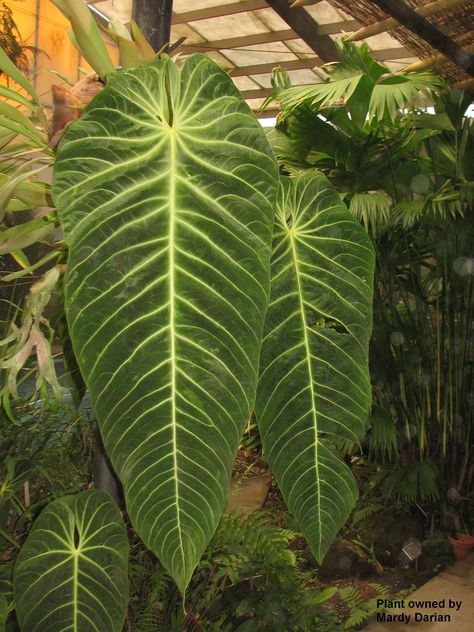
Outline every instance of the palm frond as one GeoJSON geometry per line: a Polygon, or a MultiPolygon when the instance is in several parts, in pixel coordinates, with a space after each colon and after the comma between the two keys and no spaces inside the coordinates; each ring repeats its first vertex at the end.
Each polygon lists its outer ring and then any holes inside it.
{"type": "Polygon", "coordinates": [[[392,462],[398,455],[397,429],[396,424],[392,416],[381,408],[374,406],[371,422],[369,457],[373,460],[384,462],[392,462]]]}
{"type": "Polygon", "coordinates": [[[392,471],[386,473],[382,483],[383,492],[388,496],[393,497],[402,502],[413,503],[418,500],[427,501],[436,501],[439,497],[440,493],[439,484],[439,475],[437,470],[431,460],[427,460],[410,465],[403,468],[392,471]]]}
{"type": "Polygon", "coordinates": [[[279,100],[285,117],[297,107],[304,105],[316,106],[320,109],[333,106],[342,102],[347,102],[358,87],[359,83],[364,79],[365,75],[361,74],[334,81],[329,81],[318,84],[306,86],[296,86],[283,90],[279,95],[279,100]]]}
{"type": "Polygon", "coordinates": [[[391,224],[391,210],[392,204],[391,200],[387,194],[382,192],[372,191],[374,192],[362,192],[353,194],[349,204],[349,210],[355,218],[363,224],[367,231],[374,234],[378,234],[388,229],[391,224]]]}
{"type": "Polygon", "coordinates": [[[387,118],[394,122],[397,113],[400,111],[409,103],[411,108],[422,103],[424,98],[430,96],[432,92],[440,87],[442,80],[430,72],[419,72],[405,75],[399,74],[395,75],[391,75],[381,80],[374,86],[369,106],[369,118],[375,118],[378,122],[387,118]]]}
{"type": "Polygon", "coordinates": [[[353,43],[343,39],[341,44],[335,43],[340,53],[341,61],[326,64],[321,68],[335,81],[361,74],[365,75],[375,82],[382,76],[390,71],[388,68],[378,63],[372,56],[370,52],[369,47],[366,43],[359,45],[353,43]]]}
{"type": "Polygon", "coordinates": [[[352,516],[352,522],[355,526],[361,522],[363,522],[372,516],[378,513],[382,510],[383,506],[379,503],[371,503],[366,506],[354,512],[352,516]]]}
{"type": "Polygon", "coordinates": [[[421,220],[424,216],[426,201],[423,199],[419,200],[409,200],[401,202],[394,207],[393,212],[394,223],[397,225],[401,225],[404,229],[408,229],[412,227],[421,220]]]}

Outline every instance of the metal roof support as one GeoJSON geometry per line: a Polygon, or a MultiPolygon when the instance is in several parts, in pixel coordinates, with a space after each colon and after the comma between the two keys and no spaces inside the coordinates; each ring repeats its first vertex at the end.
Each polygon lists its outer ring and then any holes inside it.
{"type": "Polygon", "coordinates": [[[466,72],[474,76],[474,55],[470,54],[435,26],[409,6],[402,0],[373,0],[371,1],[403,25],[417,35],[456,64],[466,72]]]}
{"type": "Polygon", "coordinates": [[[272,8],[324,62],[330,62],[339,60],[340,56],[337,48],[332,39],[327,35],[321,35],[319,31],[319,25],[304,8],[290,8],[287,0],[266,0],[268,5],[272,8]]]}
{"type": "Polygon", "coordinates": [[[132,17],[135,21],[155,51],[158,51],[170,42],[171,21],[172,15],[173,0],[133,0],[132,17]]]}

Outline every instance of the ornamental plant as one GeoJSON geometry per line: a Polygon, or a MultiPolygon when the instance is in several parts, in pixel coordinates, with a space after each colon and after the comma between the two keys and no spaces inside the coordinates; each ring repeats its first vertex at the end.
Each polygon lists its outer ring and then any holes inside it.
{"type": "MultiPolygon", "coordinates": [[[[55,160],[52,194],[68,253],[63,283],[68,332],[79,368],[89,391],[105,449],[123,486],[127,511],[135,531],[173,577],[184,596],[194,570],[216,528],[225,507],[233,462],[244,427],[255,409],[267,458],[290,510],[294,514],[317,559],[321,559],[354,505],[357,489],[349,468],[337,457],[331,437],[361,438],[371,403],[367,356],[371,324],[373,251],[365,231],[349,214],[337,193],[320,172],[293,178],[279,177],[277,161],[258,122],[227,74],[205,55],[196,54],[179,63],[162,54],[137,65],[136,57],[117,72],[101,54],[97,72],[106,85],[62,137],[55,160]]],[[[15,569],[14,594],[21,630],[45,632],[68,629],[107,632],[122,629],[126,606],[124,532],[112,502],[101,491],[91,490],[71,499],[58,499],[44,510],[22,549],[15,569]]],[[[78,43],[93,28],[82,3],[60,3],[70,17],[78,43]]],[[[118,41],[138,50],[140,36],[121,33],[118,41]]]]}

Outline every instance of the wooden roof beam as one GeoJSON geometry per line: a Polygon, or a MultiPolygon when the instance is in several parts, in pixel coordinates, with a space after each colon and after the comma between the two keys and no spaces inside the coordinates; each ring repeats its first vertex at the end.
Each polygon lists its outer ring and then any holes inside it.
{"type": "Polygon", "coordinates": [[[320,26],[304,8],[290,8],[287,0],[267,0],[267,3],[299,36],[324,62],[340,61],[340,56],[337,47],[329,35],[321,35],[320,26]]]}
{"type": "Polygon", "coordinates": [[[470,54],[425,18],[417,13],[414,9],[410,7],[402,0],[395,2],[392,0],[372,0],[372,2],[398,21],[402,25],[417,35],[461,68],[466,72],[474,76],[474,55],[470,54]]]}
{"type": "MultiPolygon", "coordinates": [[[[281,67],[290,70],[311,69],[326,63],[319,57],[311,57],[311,58],[291,60],[287,61],[276,61],[234,68],[228,71],[232,77],[248,76],[253,75],[269,73],[276,67],[281,67]]],[[[414,56],[407,48],[401,47],[396,48],[375,51],[371,51],[371,55],[378,61],[385,61],[402,59],[414,56]]]]}
{"type": "MultiPolygon", "coordinates": [[[[394,18],[387,18],[387,19],[365,26],[349,36],[348,40],[353,42],[368,38],[378,34],[388,32],[400,26],[400,23],[394,18]]],[[[425,5],[415,8],[416,14],[426,17],[466,4],[472,0],[436,0],[425,5]]]]}
{"type": "Polygon", "coordinates": [[[191,11],[177,13],[173,13],[172,20],[172,24],[180,24],[218,17],[226,16],[244,12],[267,8],[267,4],[265,0],[248,0],[245,2],[236,2],[224,5],[220,5],[191,11]]]}
{"type": "MultiPolygon", "coordinates": [[[[209,41],[193,44],[182,44],[180,50],[185,53],[200,52],[204,52],[210,50],[217,50],[241,48],[252,45],[256,45],[299,39],[299,35],[293,29],[286,29],[284,30],[272,31],[244,36],[209,41]]],[[[323,34],[335,34],[343,32],[350,32],[359,27],[360,23],[352,19],[339,22],[320,26],[320,32],[323,34]]]]}

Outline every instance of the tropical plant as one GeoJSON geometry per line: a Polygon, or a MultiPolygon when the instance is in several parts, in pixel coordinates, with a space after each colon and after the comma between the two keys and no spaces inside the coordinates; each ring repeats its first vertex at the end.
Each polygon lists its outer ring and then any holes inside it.
{"type": "Polygon", "coordinates": [[[186,612],[182,610],[178,591],[159,564],[140,545],[132,556],[130,573],[132,590],[129,620],[133,630],[139,632],[151,632],[158,629],[184,629],[191,631],[204,629],[217,631],[234,630],[287,630],[295,632],[305,630],[334,630],[334,617],[322,611],[320,605],[336,593],[335,587],[320,591],[315,586],[315,573],[301,570],[300,554],[296,543],[297,533],[274,526],[272,517],[258,512],[246,517],[232,514],[223,516],[216,532],[198,566],[188,589],[186,612]]]}
{"type": "Polygon", "coordinates": [[[100,630],[104,632],[114,632],[122,629],[128,600],[127,564],[128,560],[128,540],[126,530],[118,507],[106,493],[98,490],[88,490],[72,496],[66,496],[52,502],[47,506],[36,520],[16,560],[13,587],[16,614],[21,630],[60,630],[69,627],[75,630],[100,630]]]}
{"type": "MultiPolygon", "coordinates": [[[[265,446],[276,477],[316,556],[321,559],[356,498],[356,488],[350,471],[331,450],[331,435],[360,436],[367,416],[369,393],[366,359],[369,334],[373,253],[367,235],[345,210],[336,192],[321,174],[283,180],[270,270],[278,180],[277,164],[262,129],[226,73],[204,55],[193,55],[178,67],[166,54],[130,70],[114,71],[99,48],[96,70],[106,84],[61,140],[54,166],[53,196],[68,252],[63,285],[68,331],[80,370],[89,390],[105,447],[123,486],[128,514],[135,530],[175,580],[183,596],[195,568],[215,530],[224,507],[233,461],[243,429],[253,411],[265,317],[267,322],[256,411],[265,446]],[[291,442],[280,419],[282,411],[295,429],[296,443],[291,442]],[[283,382],[287,371],[299,379],[291,393],[283,382]],[[329,488],[336,486],[338,503],[328,498],[329,488]],[[271,273],[271,305],[267,315],[271,273]]],[[[45,515],[68,511],[68,524],[87,525],[87,503],[68,498],[45,515]]],[[[82,3],[58,3],[70,17],[79,45],[90,24],[82,3]]],[[[38,542],[32,530],[24,558],[19,558],[17,598],[22,594],[22,570],[38,542]]],[[[80,611],[77,589],[64,618],[71,624],[80,611]]],[[[46,612],[36,627],[37,631],[57,629],[46,612]]],[[[34,586],[44,588],[49,579],[40,575],[34,586]]],[[[110,622],[110,629],[119,629],[118,613],[110,622]]]]}
{"type": "Polygon", "coordinates": [[[432,91],[434,86],[440,86],[440,81],[431,72],[403,73],[391,73],[386,66],[379,64],[370,54],[368,44],[357,46],[345,39],[338,45],[341,61],[330,63],[323,66],[323,70],[328,76],[327,80],[315,85],[291,87],[286,80],[273,84],[283,86],[269,100],[276,96],[282,107],[283,119],[303,105],[320,110],[327,110],[330,117],[332,108],[343,104],[344,108],[338,108],[337,122],[342,128],[358,130],[362,127],[368,129],[395,120],[400,110],[408,103],[413,107],[432,91]]]}
{"type": "Polygon", "coordinates": [[[12,585],[14,562],[35,518],[50,501],[68,494],[84,490],[90,481],[92,465],[92,428],[87,415],[79,415],[62,402],[58,403],[54,398],[33,403],[27,400],[20,400],[15,407],[15,421],[11,422],[6,416],[1,414],[0,457],[0,539],[2,543],[0,563],[0,593],[6,597],[10,617],[8,631],[19,629],[14,625],[12,585]]]}
{"type": "MultiPolygon", "coordinates": [[[[2,2],[0,6],[0,48],[4,50],[11,61],[19,68],[26,72],[28,66],[28,61],[25,54],[26,47],[14,21],[11,8],[2,2]]],[[[3,73],[0,70],[0,75],[3,73]]]]}
{"type": "Polygon", "coordinates": [[[367,369],[362,360],[367,353],[371,327],[366,308],[372,297],[372,251],[369,240],[362,237],[363,231],[349,216],[336,191],[328,188],[326,179],[321,173],[307,173],[294,179],[283,179],[276,219],[271,273],[272,285],[263,343],[256,411],[267,459],[276,476],[284,498],[306,536],[317,559],[321,561],[335,534],[334,522],[325,520],[329,514],[338,525],[347,519],[357,496],[355,481],[349,469],[335,454],[329,438],[333,435],[357,442],[364,432],[365,420],[363,411],[367,411],[371,397],[367,369]]]}
{"type": "Polygon", "coordinates": [[[344,603],[349,609],[349,614],[342,627],[346,630],[357,628],[377,613],[383,611],[383,606],[378,605],[379,599],[386,599],[389,595],[388,587],[375,583],[368,584],[375,594],[372,598],[367,599],[356,586],[348,586],[339,590],[339,595],[344,603]]]}
{"type": "Polygon", "coordinates": [[[470,394],[472,387],[472,261],[468,246],[472,241],[472,192],[474,188],[472,120],[464,116],[471,96],[447,89],[438,77],[425,73],[392,73],[370,58],[366,47],[344,42],[341,48],[342,62],[326,67],[328,80],[315,86],[291,87],[285,70],[273,73],[274,95],[283,107],[276,126],[269,137],[285,171],[293,174],[312,169],[322,170],[341,193],[350,211],[367,228],[376,248],[374,327],[370,356],[374,403],[369,439],[369,457],[381,465],[391,463],[383,474],[386,493],[409,501],[447,499],[453,510],[469,497],[474,473],[472,467],[472,408],[470,394]],[[434,113],[421,109],[422,97],[433,104],[434,113]],[[420,87],[419,97],[413,99],[412,87],[420,87]]]}

